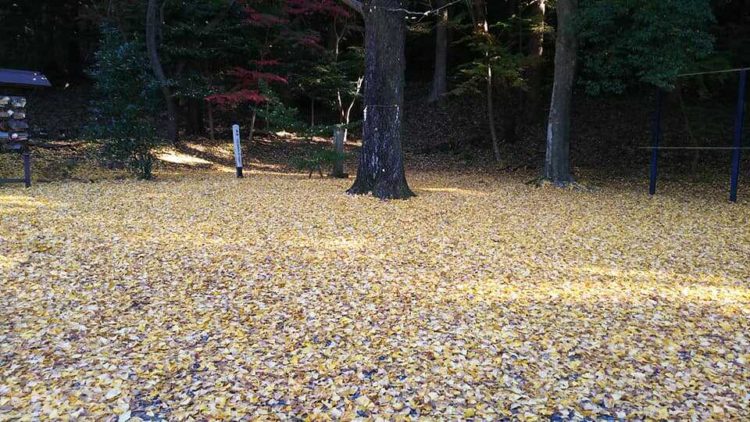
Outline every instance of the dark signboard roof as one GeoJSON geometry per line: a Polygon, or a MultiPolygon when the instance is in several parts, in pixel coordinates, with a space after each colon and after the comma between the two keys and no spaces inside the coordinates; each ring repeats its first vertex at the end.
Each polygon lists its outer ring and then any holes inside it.
{"type": "Polygon", "coordinates": [[[40,72],[9,69],[0,69],[0,85],[27,86],[50,87],[51,85],[47,78],[40,72]]]}

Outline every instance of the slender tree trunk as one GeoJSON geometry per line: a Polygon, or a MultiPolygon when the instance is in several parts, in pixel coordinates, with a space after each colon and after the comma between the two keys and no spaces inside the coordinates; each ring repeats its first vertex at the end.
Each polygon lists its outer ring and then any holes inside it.
{"type": "Polygon", "coordinates": [[[209,102],[206,103],[209,125],[209,132],[210,140],[214,141],[215,139],[215,128],[213,114],[213,105],[209,102]]]}
{"type": "MultiPolygon", "coordinates": [[[[432,86],[428,101],[433,102],[439,101],[447,91],[447,64],[448,42],[448,23],[449,17],[447,8],[443,8],[438,15],[438,21],[436,27],[435,62],[432,86]]],[[[436,8],[445,7],[447,0],[436,0],[436,8]]]]}
{"type": "Polygon", "coordinates": [[[487,106],[487,115],[493,150],[494,155],[496,162],[500,163],[502,160],[502,155],[500,149],[495,122],[495,116],[493,94],[494,94],[492,68],[488,65],[486,82],[487,82],[486,94],[487,106]]]}
{"type": "Polygon", "coordinates": [[[542,64],[544,49],[543,49],[545,25],[546,4],[546,0],[535,0],[533,5],[532,29],[529,43],[528,54],[531,59],[531,62],[528,73],[529,87],[527,98],[527,116],[531,121],[535,121],[540,112],[541,104],[541,94],[543,77],[542,64]]]}
{"type": "Polygon", "coordinates": [[[547,131],[547,142],[543,178],[558,186],[564,186],[574,182],[570,170],[569,142],[571,115],[571,106],[576,65],[577,43],[573,19],[577,9],[578,0],[557,0],[557,15],[558,19],[555,52],[554,80],[547,131]]]}
{"type": "Polygon", "coordinates": [[[406,181],[401,141],[403,112],[405,56],[405,30],[404,13],[396,10],[402,7],[402,0],[369,0],[364,3],[365,35],[365,58],[363,144],[360,154],[357,176],[353,185],[347,192],[351,194],[366,194],[372,192],[374,196],[383,199],[405,199],[414,195],[406,181]]]}
{"type": "Polygon", "coordinates": [[[156,38],[157,30],[157,0],[148,0],[147,6],[146,27],[146,44],[149,58],[152,69],[160,85],[161,90],[165,98],[167,110],[167,137],[174,143],[179,142],[177,127],[177,117],[176,107],[168,85],[168,81],[165,75],[159,58],[158,49],[156,38]]]}
{"type": "MultiPolygon", "coordinates": [[[[486,77],[486,107],[488,124],[494,156],[499,164],[502,160],[495,120],[493,74],[488,51],[486,55],[487,74],[486,77]]],[[[486,37],[488,43],[491,36],[489,30],[489,24],[487,18],[487,11],[486,0],[473,0],[474,24],[479,36],[486,37]]]]}
{"type": "MultiPolygon", "coordinates": [[[[357,81],[356,86],[356,90],[352,99],[348,107],[344,110],[342,104],[341,106],[341,122],[339,122],[344,124],[343,137],[343,143],[345,144],[347,140],[348,136],[348,126],[351,120],[351,113],[356,102],[363,83],[363,77],[360,77],[357,81]]],[[[341,103],[341,94],[339,90],[338,95],[339,105],[341,103]]]]}
{"type": "MultiPolygon", "coordinates": [[[[359,77],[356,83],[356,90],[347,108],[344,103],[341,89],[337,89],[337,103],[339,111],[340,122],[338,123],[345,125],[343,135],[343,142],[345,145],[348,134],[348,126],[350,122],[351,113],[359,95],[363,82],[364,77],[359,77]]],[[[336,21],[335,19],[332,28],[333,35],[332,44],[334,50],[336,63],[338,61],[341,42],[348,31],[349,25],[347,21],[344,26],[341,33],[338,32],[336,25],[336,21]]]]}

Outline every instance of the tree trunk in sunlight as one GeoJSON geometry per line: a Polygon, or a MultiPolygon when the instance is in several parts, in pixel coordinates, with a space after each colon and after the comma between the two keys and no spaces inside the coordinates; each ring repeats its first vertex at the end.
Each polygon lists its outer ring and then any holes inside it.
{"type": "Polygon", "coordinates": [[[543,178],[550,181],[557,186],[566,186],[574,181],[570,171],[569,139],[570,135],[571,106],[576,65],[577,43],[573,19],[577,9],[578,0],[557,0],[557,16],[558,20],[555,50],[554,81],[547,130],[547,142],[543,178]]]}
{"type": "Polygon", "coordinates": [[[363,130],[363,144],[359,159],[359,165],[355,182],[347,192],[351,194],[364,194],[371,193],[380,199],[404,199],[414,196],[406,181],[401,140],[402,134],[405,57],[405,25],[403,12],[396,10],[402,8],[402,0],[371,0],[364,3],[365,37],[364,115],[363,130]]]}

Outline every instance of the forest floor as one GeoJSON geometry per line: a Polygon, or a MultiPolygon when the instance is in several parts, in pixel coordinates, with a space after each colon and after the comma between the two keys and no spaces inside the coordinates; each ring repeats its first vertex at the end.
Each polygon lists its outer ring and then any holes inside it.
{"type": "MultiPolygon", "coordinates": [[[[229,147],[195,146],[163,151],[156,181],[135,181],[123,173],[82,163],[60,151],[37,158],[38,182],[31,188],[0,185],[0,419],[183,420],[410,418],[497,420],[584,420],[647,419],[748,420],[750,414],[750,205],[744,185],[738,205],[726,202],[726,184],[665,182],[656,197],[647,197],[644,180],[592,179],[590,192],[527,185],[535,172],[501,172],[425,156],[409,157],[409,183],[418,196],[405,202],[344,195],[352,180],[321,179],[285,170],[281,160],[251,159],[246,179],[234,179],[229,147]]],[[[18,166],[13,157],[0,156],[0,170],[18,166]]]]}

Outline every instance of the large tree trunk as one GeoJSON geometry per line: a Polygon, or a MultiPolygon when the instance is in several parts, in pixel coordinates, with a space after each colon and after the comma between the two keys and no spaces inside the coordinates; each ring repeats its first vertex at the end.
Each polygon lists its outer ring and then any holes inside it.
{"type": "Polygon", "coordinates": [[[401,141],[402,133],[405,57],[405,25],[403,12],[395,10],[402,7],[402,0],[369,0],[364,3],[365,35],[365,58],[363,144],[360,154],[357,176],[353,185],[347,192],[351,194],[364,194],[371,193],[380,199],[403,199],[414,196],[406,181],[401,141]]]}
{"type": "MultiPolygon", "coordinates": [[[[448,41],[448,22],[449,18],[448,11],[448,7],[440,10],[436,27],[435,61],[432,86],[428,101],[431,102],[439,101],[443,95],[447,92],[447,63],[448,41]]],[[[443,8],[446,4],[446,0],[436,0],[436,8],[443,8]]]]}
{"type": "Polygon", "coordinates": [[[534,122],[540,113],[541,104],[540,106],[543,76],[542,69],[544,48],[543,50],[545,25],[546,5],[546,0],[535,0],[533,3],[533,15],[531,19],[532,29],[528,47],[528,54],[531,59],[531,62],[528,73],[528,84],[529,88],[527,98],[527,117],[534,122]]]}
{"type": "Polygon", "coordinates": [[[577,43],[573,19],[577,9],[578,0],[557,0],[557,15],[558,19],[555,51],[554,80],[547,131],[547,143],[543,178],[558,186],[564,186],[570,184],[573,180],[570,170],[569,143],[571,105],[576,64],[577,43]]]}
{"type": "Polygon", "coordinates": [[[146,44],[149,58],[152,69],[160,85],[161,90],[165,98],[167,110],[167,137],[174,143],[178,142],[177,122],[176,115],[177,117],[176,107],[168,85],[168,81],[163,70],[158,53],[158,48],[156,40],[157,28],[157,0],[148,0],[146,22],[146,44]]]}

